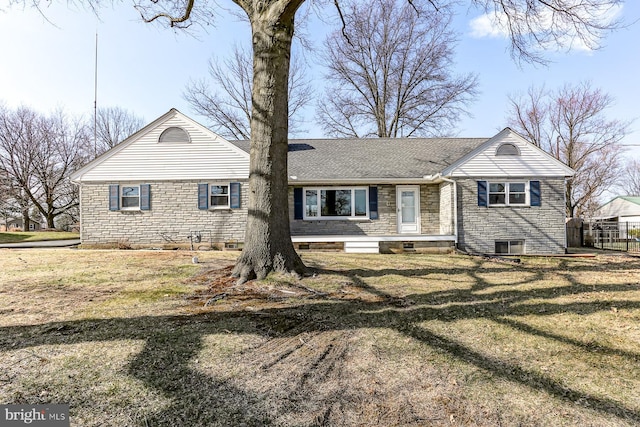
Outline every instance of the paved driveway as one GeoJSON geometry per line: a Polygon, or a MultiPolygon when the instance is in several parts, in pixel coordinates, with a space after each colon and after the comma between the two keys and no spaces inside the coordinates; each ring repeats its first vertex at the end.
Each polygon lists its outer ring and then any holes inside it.
{"type": "Polygon", "coordinates": [[[63,247],[67,247],[76,246],[80,244],[80,239],[69,239],[65,240],[39,241],[0,244],[0,248],[46,248],[63,247]]]}

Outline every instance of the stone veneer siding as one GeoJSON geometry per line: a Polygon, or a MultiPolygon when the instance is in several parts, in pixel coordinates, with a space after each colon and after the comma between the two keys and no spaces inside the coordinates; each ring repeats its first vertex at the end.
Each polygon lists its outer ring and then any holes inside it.
{"type": "MultiPolygon", "coordinates": [[[[147,211],[138,210],[132,211],[109,211],[109,184],[134,185],[139,183],[113,181],[115,182],[93,184],[83,183],[80,190],[81,208],[81,240],[83,245],[120,245],[143,246],[183,244],[190,244],[189,238],[191,231],[202,231],[202,245],[209,243],[209,237],[214,242],[243,241],[247,215],[248,182],[241,182],[241,209],[216,209],[202,210],[198,209],[198,184],[206,181],[150,182],[151,202],[151,209],[147,211]]],[[[217,181],[208,181],[209,185],[217,181]]]]}
{"type": "Polygon", "coordinates": [[[454,204],[454,184],[449,182],[444,182],[439,185],[439,193],[440,213],[439,222],[440,224],[439,233],[443,235],[449,235],[454,234],[454,229],[453,218],[454,212],[453,208],[454,204]]]}
{"type": "MultiPolygon", "coordinates": [[[[109,211],[109,184],[129,185],[138,183],[113,181],[106,183],[83,183],[80,190],[81,206],[81,240],[84,245],[160,246],[165,245],[190,245],[190,231],[202,231],[202,245],[208,244],[210,238],[213,243],[222,243],[232,241],[243,242],[247,215],[248,182],[241,182],[241,209],[218,209],[198,210],[197,184],[206,181],[151,182],[151,209],[147,211],[109,211]]],[[[397,235],[396,185],[378,185],[378,202],[379,220],[294,220],[293,215],[293,186],[289,191],[289,212],[292,235],[397,235]]],[[[421,234],[438,235],[441,230],[440,217],[442,213],[440,203],[440,185],[420,185],[421,216],[421,234]]]]}
{"type": "Polygon", "coordinates": [[[565,245],[565,178],[540,179],[532,177],[506,180],[502,178],[480,178],[492,182],[539,180],[541,187],[541,207],[478,207],[477,179],[457,179],[459,245],[460,249],[474,253],[495,253],[495,240],[525,240],[525,253],[534,254],[557,254],[564,253],[565,245]]]}
{"type": "MultiPolygon", "coordinates": [[[[397,218],[396,185],[378,185],[378,207],[379,219],[375,220],[366,219],[350,220],[298,220],[294,219],[293,186],[289,191],[289,204],[290,208],[289,215],[291,232],[292,236],[315,235],[392,235],[397,234],[397,218]]],[[[439,185],[420,185],[421,220],[421,234],[438,235],[440,231],[439,185]]]]}

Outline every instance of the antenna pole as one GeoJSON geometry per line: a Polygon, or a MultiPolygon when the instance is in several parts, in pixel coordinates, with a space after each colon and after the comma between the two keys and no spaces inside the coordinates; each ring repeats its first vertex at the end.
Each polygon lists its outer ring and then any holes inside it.
{"type": "Polygon", "coordinates": [[[95,47],[95,53],[94,76],[94,134],[94,157],[97,157],[97,87],[98,65],[98,34],[96,30],[95,47]]]}

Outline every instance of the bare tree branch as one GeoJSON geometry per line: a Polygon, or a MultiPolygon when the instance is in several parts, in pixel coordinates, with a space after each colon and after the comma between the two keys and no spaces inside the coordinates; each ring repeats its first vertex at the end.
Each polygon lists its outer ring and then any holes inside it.
{"type": "Polygon", "coordinates": [[[97,149],[96,156],[115,146],[144,126],[144,119],[120,107],[99,108],[97,112],[96,130],[97,140],[97,149]]]}
{"type": "Polygon", "coordinates": [[[348,41],[338,32],[332,33],[325,42],[324,61],[328,70],[326,77],[330,83],[325,97],[321,99],[317,110],[318,120],[329,135],[350,137],[371,136],[388,137],[434,135],[445,134],[465,111],[465,106],[475,95],[476,79],[474,75],[452,76],[451,71],[455,37],[448,27],[451,17],[449,11],[443,8],[438,12],[418,14],[406,0],[376,0],[372,3],[353,3],[344,16],[348,41]]]}
{"type": "MultiPolygon", "coordinates": [[[[212,59],[209,63],[209,82],[202,80],[190,82],[187,86],[183,95],[197,113],[207,118],[212,129],[226,138],[250,140],[250,127],[252,103],[251,98],[253,82],[251,53],[239,46],[234,46],[232,57],[225,59],[222,63],[212,59]],[[220,91],[215,91],[212,87],[217,87],[220,91]]],[[[311,84],[305,74],[302,62],[293,60],[289,76],[289,126],[290,134],[294,135],[302,131],[303,122],[302,115],[302,109],[311,102],[313,95],[311,84]]]]}
{"type": "Polygon", "coordinates": [[[509,125],[522,134],[538,141],[540,147],[575,170],[577,174],[567,183],[566,208],[568,217],[589,215],[591,210],[599,204],[599,198],[619,179],[623,147],[620,142],[628,132],[630,123],[618,120],[611,120],[606,117],[606,111],[613,103],[613,99],[599,89],[592,88],[588,82],[575,85],[566,85],[556,91],[550,92],[533,88],[529,89],[529,98],[511,98],[512,107],[509,121],[509,125]]]}

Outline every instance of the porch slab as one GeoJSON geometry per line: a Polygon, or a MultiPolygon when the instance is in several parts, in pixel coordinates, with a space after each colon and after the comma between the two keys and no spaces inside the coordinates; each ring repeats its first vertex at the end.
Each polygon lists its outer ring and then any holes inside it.
{"type": "Polygon", "coordinates": [[[393,242],[416,241],[445,242],[455,242],[455,235],[428,235],[406,234],[399,234],[395,235],[304,235],[292,236],[292,243],[333,242],[393,242]]]}

